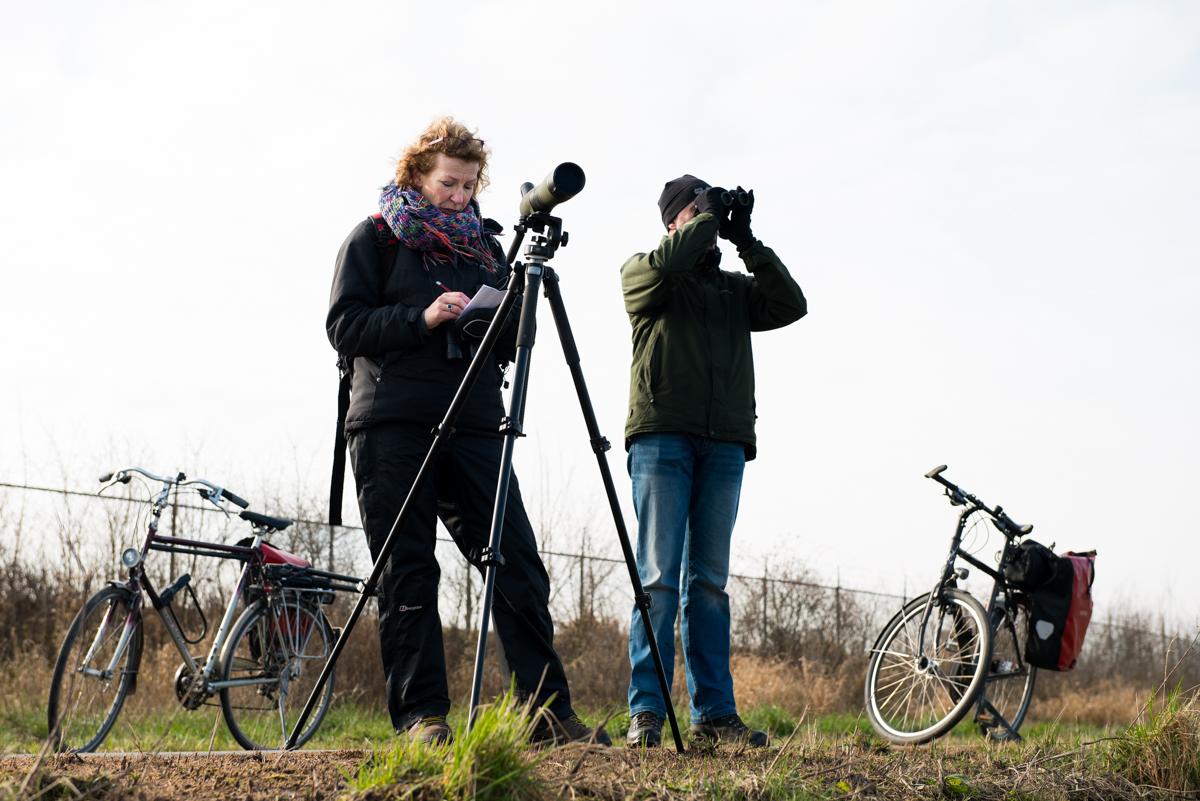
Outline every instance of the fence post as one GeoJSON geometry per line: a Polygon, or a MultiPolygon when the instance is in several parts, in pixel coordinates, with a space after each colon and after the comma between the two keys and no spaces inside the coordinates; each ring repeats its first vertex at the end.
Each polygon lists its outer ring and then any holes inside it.
{"type": "Polygon", "coordinates": [[[579,598],[577,618],[582,621],[585,616],[585,606],[586,586],[585,571],[585,556],[581,550],[579,557],[579,598]]]}
{"type": "Polygon", "coordinates": [[[838,570],[836,584],[834,592],[835,612],[835,638],[838,649],[841,650],[843,645],[842,638],[842,618],[840,598],[841,591],[840,578],[840,570],[838,570]]]}
{"type": "Polygon", "coordinates": [[[764,570],[762,578],[762,587],[761,591],[762,597],[761,633],[762,651],[764,655],[769,654],[768,631],[768,598],[769,588],[768,567],[764,561],[764,570]]]}
{"type": "MultiPolygon", "coordinates": [[[[178,504],[178,493],[175,493],[172,498],[171,532],[170,536],[175,539],[177,530],[178,504]]],[[[177,577],[176,572],[175,550],[170,550],[169,565],[169,571],[168,582],[174,582],[177,577]]]]}
{"type": "Polygon", "coordinates": [[[1165,628],[1165,617],[1160,615],[1160,645],[1164,675],[1168,675],[1170,668],[1170,642],[1168,639],[1165,628]]]}
{"type": "Polygon", "coordinates": [[[338,572],[334,563],[335,541],[335,529],[333,525],[329,523],[328,530],[329,534],[328,543],[328,556],[327,569],[334,572],[338,572]]]}

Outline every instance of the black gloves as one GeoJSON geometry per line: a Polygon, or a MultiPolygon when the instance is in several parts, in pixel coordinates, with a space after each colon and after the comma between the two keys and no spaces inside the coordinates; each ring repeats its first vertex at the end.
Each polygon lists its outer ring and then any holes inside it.
{"type": "Polygon", "coordinates": [[[731,211],[728,216],[723,218],[718,215],[719,223],[719,235],[732,243],[741,251],[754,244],[755,238],[751,230],[750,223],[754,200],[753,189],[747,192],[738,186],[735,192],[727,193],[735,196],[731,211]],[[743,206],[742,199],[747,200],[743,206]]]}
{"type": "Polygon", "coordinates": [[[728,194],[722,187],[710,187],[697,193],[694,203],[698,213],[711,213],[716,219],[720,220],[728,214],[729,208],[723,201],[722,196],[728,194]]]}
{"type": "Polygon", "coordinates": [[[717,220],[719,236],[731,242],[741,251],[753,245],[756,240],[751,230],[750,224],[754,201],[753,191],[746,191],[739,186],[734,190],[727,190],[721,187],[710,187],[697,193],[694,203],[698,213],[710,213],[717,220]]]}

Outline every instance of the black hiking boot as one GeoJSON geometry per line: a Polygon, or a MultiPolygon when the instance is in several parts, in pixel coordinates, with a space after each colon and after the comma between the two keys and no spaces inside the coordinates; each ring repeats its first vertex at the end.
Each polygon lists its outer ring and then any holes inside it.
{"type": "Polygon", "coordinates": [[[718,742],[734,744],[743,744],[753,747],[765,747],[769,740],[767,733],[763,731],[751,729],[735,713],[722,717],[690,724],[690,732],[693,738],[710,741],[714,743],[718,742]]]}
{"type": "Polygon", "coordinates": [[[634,715],[631,720],[626,739],[626,748],[646,748],[657,747],[661,745],[661,730],[663,726],[663,719],[651,711],[643,711],[634,715]]]}

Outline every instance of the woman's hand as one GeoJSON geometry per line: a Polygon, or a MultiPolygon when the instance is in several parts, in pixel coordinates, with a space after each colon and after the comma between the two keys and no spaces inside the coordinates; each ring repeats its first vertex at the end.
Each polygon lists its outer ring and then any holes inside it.
{"type": "Polygon", "coordinates": [[[447,292],[442,294],[424,310],[424,318],[427,328],[431,330],[444,322],[455,320],[461,315],[470,298],[462,292],[447,292]]]}

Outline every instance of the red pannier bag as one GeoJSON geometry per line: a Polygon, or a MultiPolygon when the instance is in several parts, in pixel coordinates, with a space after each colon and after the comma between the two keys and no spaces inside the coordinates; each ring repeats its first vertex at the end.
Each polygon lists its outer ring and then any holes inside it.
{"type": "Polygon", "coordinates": [[[1053,576],[1042,586],[1025,592],[1031,600],[1025,660],[1036,667],[1058,671],[1072,670],[1083,647],[1085,635],[1091,619],[1093,606],[1091,588],[1094,581],[1094,563],[1096,554],[1095,550],[1087,552],[1069,552],[1059,555],[1055,563],[1053,576]]]}

